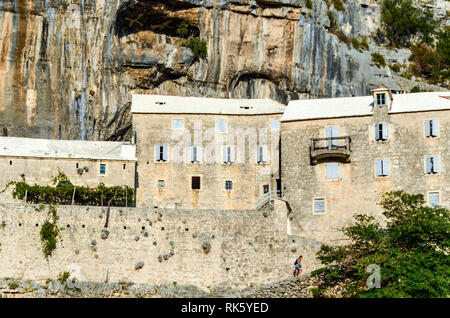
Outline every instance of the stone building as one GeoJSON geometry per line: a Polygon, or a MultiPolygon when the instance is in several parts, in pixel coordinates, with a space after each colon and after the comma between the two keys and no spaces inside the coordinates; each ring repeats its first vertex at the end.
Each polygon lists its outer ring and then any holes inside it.
{"type": "Polygon", "coordinates": [[[281,120],[281,172],[284,198],[288,201],[302,229],[298,229],[298,235],[307,235],[318,241],[339,243],[339,229],[344,225],[349,225],[355,213],[367,213],[381,218],[381,207],[377,204],[381,198],[381,193],[392,190],[404,190],[411,193],[423,193],[429,206],[440,205],[450,207],[449,199],[450,191],[450,169],[448,165],[450,157],[450,92],[442,92],[406,94],[392,94],[386,87],[372,90],[373,96],[291,101],[288,106],[281,120]]]}
{"type": "Polygon", "coordinates": [[[285,109],[284,105],[271,100],[257,100],[227,99],[147,95],[134,95],[132,101],[133,127],[136,138],[138,165],[137,205],[154,205],[165,208],[220,209],[231,209],[236,210],[252,208],[252,204],[260,198],[267,196],[280,188],[279,167],[279,139],[280,119],[285,109]]]}
{"type": "MultiPolygon", "coordinates": [[[[136,161],[135,146],[129,143],[117,142],[41,139],[9,137],[0,137],[0,168],[2,172],[0,176],[0,185],[2,189],[8,182],[21,180],[20,176],[24,174],[28,183],[44,185],[51,184],[52,177],[57,175],[58,169],[66,174],[73,184],[95,186],[102,182],[107,186],[124,185],[135,188],[135,171],[136,161]]],[[[2,203],[11,199],[11,195],[4,193],[1,197],[2,203]]]]}

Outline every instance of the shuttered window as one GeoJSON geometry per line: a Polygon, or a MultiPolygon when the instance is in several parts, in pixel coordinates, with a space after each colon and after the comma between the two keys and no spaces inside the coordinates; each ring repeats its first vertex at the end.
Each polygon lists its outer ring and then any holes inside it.
{"type": "Polygon", "coordinates": [[[325,199],[321,198],[317,198],[319,199],[314,199],[314,212],[317,213],[324,213],[325,211],[325,199]]]}
{"type": "Polygon", "coordinates": [[[157,186],[159,190],[163,190],[165,187],[165,181],[163,180],[158,180],[157,185],[157,186]]]}
{"type": "Polygon", "coordinates": [[[425,120],[425,136],[428,137],[437,137],[438,135],[438,121],[435,119],[431,119],[433,120],[425,120]]]}
{"type": "Polygon", "coordinates": [[[388,139],[388,132],[387,123],[383,122],[381,123],[379,123],[375,124],[375,139],[378,141],[383,141],[388,139]]]}
{"type": "Polygon", "coordinates": [[[173,122],[173,129],[176,130],[183,130],[183,120],[181,119],[174,119],[173,122]]]}
{"type": "Polygon", "coordinates": [[[223,149],[223,162],[226,163],[234,163],[235,161],[235,153],[234,146],[224,146],[223,149]]]}
{"type": "Polygon", "coordinates": [[[232,190],[232,181],[225,181],[225,189],[229,191],[232,190]]]}
{"type": "Polygon", "coordinates": [[[198,163],[202,161],[202,147],[198,146],[194,146],[190,147],[190,162],[194,163],[198,163]]]}
{"type": "Polygon", "coordinates": [[[339,179],[339,166],[337,162],[330,162],[326,163],[326,176],[328,180],[334,180],[339,179]]]}
{"type": "Polygon", "coordinates": [[[389,161],[386,159],[379,159],[377,160],[376,161],[376,175],[377,177],[381,177],[388,176],[389,174],[389,161]]]}
{"type": "Polygon", "coordinates": [[[155,148],[155,160],[158,162],[164,162],[168,161],[168,146],[166,145],[156,145],[155,148]]]}
{"type": "Polygon", "coordinates": [[[267,163],[268,161],[268,150],[267,146],[258,146],[257,149],[257,163],[267,163]]]}
{"type": "Polygon", "coordinates": [[[191,186],[192,190],[200,190],[201,182],[201,180],[199,176],[192,176],[191,181],[191,186]]]}
{"type": "Polygon", "coordinates": [[[435,174],[439,173],[439,157],[437,156],[428,156],[430,157],[426,157],[426,173],[429,174],[435,174]]]}
{"type": "Polygon", "coordinates": [[[428,195],[429,206],[432,207],[438,206],[439,204],[439,192],[430,192],[428,195]]]}
{"type": "MultiPolygon", "coordinates": [[[[329,138],[338,137],[338,127],[336,126],[329,126],[331,127],[326,127],[326,137],[329,138]]],[[[333,140],[332,138],[332,143],[331,141],[332,146],[338,146],[338,140],[333,140]]],[[[327,147],[329,146],[327,140],[327,147]]]]}
{"type": "Polygon", "coordinates": [[[280,120],[271,120],[271,130],[274,131],[279,131],[280,129],[280,120]]]}
{"type": "Polygon", "coordinates": [[[101,175],[105,175],[106,173],[106,164],[100,164],[100,173],[101,175]]]}
{"type": "Polygon", "coordinates": [[[225,133],[226,131],[226,120],[224,119],[218,118],[220,119],[217,119],[216,127],[216,131],[220,133],[225,133]]]}
{"type": "Polygon", "coordinates": [[[383,92],[383,94],[376,94],[376,99],[377,105],[386,105],[386,96],[383,92]]]}

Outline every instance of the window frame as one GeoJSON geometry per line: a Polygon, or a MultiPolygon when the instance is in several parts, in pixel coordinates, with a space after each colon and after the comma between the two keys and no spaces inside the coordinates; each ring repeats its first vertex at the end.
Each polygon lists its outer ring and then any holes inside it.
{"type": "Polygon", "coordinates": [[[428,176],[440,175],[441,173],[441,163],[440,156],[438,155],[427,155],[426,157],[425,155],[424,166],[425,175],[428,176]],[[431,173],[428,173],[427,168],[427,162],[428,158],[432,159],[431,166],[431,173]],[[438,171],[436,172],[434,172],[435,167],[436,167],[434,158],[437,158],[437,165],[438,171]]]}
{"type": "Polygon", "coordinates": [[[184,129],[184,119],[180,118],[177,118],[172,120],[172,129],[176,131],[183,131],[184,129]],[[181,128],[176,128],[175,126],[175,122],[177,121],[181,121],[181,128]]]}
{"type": "Polygon", "coordinates": [[[228,130],[227,123],[227,119],[225,118],[217,118],[216,120],[215,129],[216,133],[225,134],[226,134],[228,130]],[[218,130],[219,126],[219,124],[218,126],[219,121],[224,121],[224,131],[220,131],[218,130]]]}
{"type": "Polygon", "coordinates": [[[375,177],[378,178],[387,178],[391,176],[390,165],[389,161],[391,161],[387,158],[381,158],[379,159],[375,159],[375,177]],[[382,174],[380,175],[377,174],[377,164],[380,160],[381,164],[381,172],[382,174]],[[383,174],[384,172],[385,168],[384,167],[384,161],[387,161],[387,175],[383,174]]]}
{"type": "Polygon", "coordinates": [[[439,120],[436,118],[429,118],[424,120],[424,135],[425,139],[432,139],[439,138],[440,133],[439,130],[439,120]],[[435,123],[436,129],[436,135],[433,135],[433,122],[435,123]],[[427,122],[428,124],[429,129],[427,132],[427,122]]]}
{"type": "Polygon", "coordinates": [[[321,196],[319,197],[314,197],[312,200],[312,209],[313,215],[323,215],[327,213],[327,201],[325,196],[321,196]],[[316,200],[323,200],[323,212],[317,212],[315,206],[316,208],[316,200]]]}
{"type": "Polygon", "coordinates": [[[99,175],[102,176],[106,176],[107,174],[107,168],[106,163],[99,163],[99,175]],[[102,173],[102,165],[104,168],[104,173],[102,173]]]}
{"type": "Polygon", "coordinates": [[[441,195],[440,191],[436,190],[432,191],[427,191],[427,194],[426,198],[427,198],[426,200],[427,206],[432,207],[441,206],[441,195]],[[438,204],[435,206],[431,206],[430,203],[430,194],[437,194],[438,196],[438,204]]]}
{"type": "Polygon", "coordinates": [[[154,147],[154,161],[157,163],[168,163],[169,161],[169,145],[160,144],[156,144],[154,147]],[[164,147],[167,147],[167,160],[164,160],[164,147]],[[156,151],[156,147],[159,147],[159,151],[156,151]],[[161,157],[157,155],[162,155],[162,157],[161,157]],[[162,151],[161,153],[161,149],[162,147],[162,151]],[[161,159],[158,159],[159,158],[161,159]]]}
{"type": "Polygon", "coordinates": [[[376,102],[376,106],[383,106],[387,105],[386,102],[386,93],[376,93],[375,96],[376,102]],[[379,103],[379,101],[378,97],[382,97],[383,101],[383,104],[379,103]]]}
{"type": "Polygon", "coordinates": [[[231,180],[226,180],[225,183],[225,190],[228,191],[232,191],[233,189],[233,181],[231,180]],[[231,186],[228,186],[229,185],[231,186]]]}
{"type": "Polygon", "coordinates": [[[199,175],[191,175],[190,178],[190,183],[191,187],[190,187],[192,191],[200,191],[202,188],[202,184],[201,186],[202,179],[201,181],[202,177],[199,175]],[[195,189],[193,188],[194,184],[194,178],[198,178],[198,189],[195,189]]]}

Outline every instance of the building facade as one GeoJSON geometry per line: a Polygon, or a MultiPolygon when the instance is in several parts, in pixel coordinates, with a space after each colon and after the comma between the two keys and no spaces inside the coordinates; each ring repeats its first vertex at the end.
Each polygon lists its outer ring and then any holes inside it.
{"type": "MultiPolygon", "coordinates": [[[[0,186],[2,190],[9,181],[20,181],[23,174],[29,184],[51,185],[53,177],[58,174],[58,170],[66,174],[73,184],[80,185],[96,186],[103,182],[106,186],[122,185],[135,188],[135,175],[136,163],[135,146],[129,143],[92,141],[36,139],[32,138],[0,137],[0,168],[2,172],[0,176],[0,186]]],[[[11,195],[4,192],[1,196],[2,203],[12,199],[11,195]]]]}
{"type": "Polygon", "coordinates": [[[269,100],[250,100],[144,95],[134,95],[132,104],[133,126],[136,137],[138,168],[137,205],[156,206],[165,208],[214,209],[230,209],[234,210],[251,209],[254,202],[280,188],[279,167],[279,139],[280,119],[285,109],[285,105],[269,100]]]}
{"type": "Polygon", "coordinates": [[[355,214],[364,213],[381,218],[381,208],[378,204],[382,193],[393,190],[404,190],[411,193],[423,193],[428,205],[440,205],[450,207],[449,199],[450,191],[450,169],[448,165],[450,157],[450,93],[392,94],[387,88],[374,89],[372,96],[310,100],[291,101],[288,106],[281,120],[281,172],[284,196],[302,227],[298,234],[302,236],[306,235],[322,242],[338,243],[341,237],[338,229],[351,223],[355,214]]]}

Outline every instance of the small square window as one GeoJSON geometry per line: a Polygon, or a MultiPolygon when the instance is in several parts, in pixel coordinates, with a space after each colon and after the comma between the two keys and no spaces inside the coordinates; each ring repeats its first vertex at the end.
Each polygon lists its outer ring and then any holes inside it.
{"type": "Polygon", "coordinates": [[[386,94],[382,93],[384,94],[376,94],[376,97],[377,105],[386,105],[386,94]]]}
{"type": "Polygon", "coordinates": [[[165,187],[165,181],[163,180],[158,180],[157,185],[159,190],[163,190],[165,187]]]}
{"type": "Polygon", "coordinates": [[[316,198],[318,199],[314,199],[314,213],[325,213],[325,199],[323,198],[316,198]]]}
{"type": "Polygon", "coordinates": [[[173,129],[176,130],[183,130],[183,119],[174,119],[173,122],[173,129]]]}
{"type": "Polygon", "coordinates": [[[101,175],[105,175],[106,173],[106,164],[100,164],[100,173],[101,175]]]}
{"type": "Polygon", "coordinates": [[[220,133],[225,133],[226,131],[226,120],[224,119],[218,118],[220,119],[217,119],[216,127],[216,131],[220,133]]]}
{"type": "Polygon", "coordinates": [[[201,182],[201,180],[199,176],[193,176],[191,180],[191,189],[194,190],[200,190],[201,182]]]}
{"type": "Polygon", "coordinates": [[[279,131],[280,129],[280,120],[271,120],[271,130],[274,131],[279,131]]]}
{"type": "Polygon", "coordinates": [[[430,207],[435,207],[439,205],[439,192],[429,192],[428,195],[428,202],[430,207]]]}
{"type": "Polygon", "coordinates": [[[268,193],[270,189],[269,186],[270,185],[263,185],[263,192],[264,194],[268,193]]]}
{"type": "Polygon", "coordinates": [[[326,176],[328,180],[335,180],[339,179],[339,166],[338,162],[330,162],[326,163],[326,176]]]}
{"type": "Polygon", "coordinates": [[[232,190],[232,181],[225,181],[225,189],[229,191],[232,190]]]}

